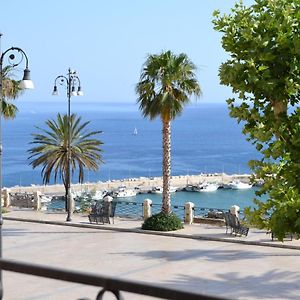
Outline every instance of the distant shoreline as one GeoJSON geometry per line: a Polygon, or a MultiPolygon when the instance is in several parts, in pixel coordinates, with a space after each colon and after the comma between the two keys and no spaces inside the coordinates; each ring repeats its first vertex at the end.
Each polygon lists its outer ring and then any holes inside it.
{"type": "MultiPolygon", "coordinates": [[[[81,184],[75,183],[71,185],[72,192],[84,190],[112,190],[116,189],[120,186],[125,186],[129,188],[137,187],[141,189],[150,189],[156,186],[162,186],[162,177],[141,177],[137,178],[125,179],[118,180],[114,180],[103,182],[85,183],[81,184]]],[[[198,184],[202,182],[212,182],[220,184],[225,184],[231,181],[236,180],[240,180],[249,183],[251,175],[249,174],[234,174],[230,175],[223,173],[215,173],[213,174],[185,175],[177,176],[172,176],[171,181],[171,186],[182,188],[190,184],[194,185],[198,184]]],[[[64,194],[64,186],[61,184],[56,184],[52,185],[42,185],[20,186],[16,186],[5,188],[14,193],[19,192],[23,192],[32,193],[38,191],[45,194],[56,195],[60,195],[64,194]]]]}

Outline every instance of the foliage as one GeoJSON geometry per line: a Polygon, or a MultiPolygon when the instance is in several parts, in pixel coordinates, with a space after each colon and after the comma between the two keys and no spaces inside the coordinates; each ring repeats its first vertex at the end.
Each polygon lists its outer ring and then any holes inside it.
{"type": "Polygon", "coordinates": [[[181,220],[178,216],[173,213],[167,214],[160,212],[160,213],[152,215],[152,216],[145,220],[143,224],[142,225],[142,229],[148,230],[159,231],[172,231],[184,228],[181,220]]]}
{"type": "Polygon", "coordinates": [[[2,213],[8,213],[9,212],[8,208],[4,207],[0,208],[2,209],[2,213]]]}
{"type": "Polygon", "coordinates": [[[248,209],[247,213],[252,222],[262,228],[272,230],[277,237],[282,240],[286,232],[300,233],[300,123],[299,95],[300,81],[300,32],[299,28],[300,12],[300,1],[290,0],[256,0],[252,6],[247,7],[241,2],[236,4],[229,15],[221,15],[219,11],[214,12],[214,26],[216,30],[222,33],[222,46],[230,54],[230,58],[220,66],[219,74],[221,83],[230,86],[239,99],[234,98],[227,100],[231,116],[243,123],[243,132],[262,155],[262,159],[258,161],[250,161],[249,165],[253,169],[256,178],[263,179],[264,183],[257,195],[268,194],[268,202],[262,203],[258,198],[254,200],[257,206],[254,210],[248,209]]]}
{"type": "Polygon", "coordinates": [[[139,107],[142,112],[144,117],[148,117],[152,120],[159,116],[163,119],[173,119],[183,111],[184,105],[190,103],[190,96],[193,95],[199,96],[201,94],[201,90],[195,75],[196,66],[190,61],[186,54],[175,55],[170,50],[157,55],[149,55],[145,63],[140,77],[140,81],[136,87],[136,91],[139,97],[138,98],[139,107]]]}
{"type": "Polygon", "coordinates": [[[90,212],[91,206],[95,203],[93,202],[96,202],[91,199],[78,198],[80,199],[78,199],[79,203],[79,210],[76,211],[82,213],[86,213],[90,212]]]}
{"type": "Polygon", "coordinates": [[[79,210],[78,208],[77,212],[86,213],[90,211],[92,205],[93,206],[97,201],[98,200],[94,200],[93,197],[95,194],[96,190],[95,188],[90,191],[87,190],[87,191],[81,193],[81,195],[76,197],[75,200],[79,205],[79,210]]]}
{"type": "Polygon", "coordinates": [[[136,92],[138,95],[138,103],[144,117],[148,117],[152,120],[158,117],[161,118],[163,126],[163,188],[162,211],[168,215],[171,211],[170,187],[171,167],[171,157],[170,152],[171,144],[171,121],[182,112],[185,105],[189,103],[192,95],[198,96],[202,93],[196,78],[195,72],[196,68],[187,55],[182,53],[178,55],[173,54],[170,50],[157,55],[149,55],[143,67],[140,77],[140,81],[136,86],[136,92]]]}
{"type": "Polygon", "coordinates": [[[12,71],[13,67],[11,66],[7,66],[3,68],[2,72],[3,76],[2,95],[3,96],[2,109],[3,117],[6,119],[11,119],[15,118],[18,111],[17,107],[12,103],[9,101],[15,99],[21,95],[23,90],[19,88],[19,85],[20,81],[13,80],[13,76],[12,71]]]}
{"type": "MultiPolygon", "coordinates": [[[[53,174],[55,183],[59,177],[62,180],[67,194],[67,186],[68,182],[67,178],[68,174],[68,147],[69,127],[68,116],[57,114],[57,120],[48,120],[44,123],[48,127],[44,129],[36,127],[41,133],[32,134],[33,138],[32,144],[37,145],[27,151],[30,153],[31,164],[33,168],[40,166],[42,166],[43,183],[45,184],[49,183],[53,174]]],[[[104,143],[93,137],[102,131],[88,131],[86,127],[90,122],[81,122],[81,117],[77,117],[74,113],[70,117],[70,159],[71,171],[73,175],[77,168],[79,169],[78,176],[78,180],[81,184],[84,179],[84,169],[94,170],[98,170],[99,166],[103,161],[102,160],[100,146],[104,143]]]]}

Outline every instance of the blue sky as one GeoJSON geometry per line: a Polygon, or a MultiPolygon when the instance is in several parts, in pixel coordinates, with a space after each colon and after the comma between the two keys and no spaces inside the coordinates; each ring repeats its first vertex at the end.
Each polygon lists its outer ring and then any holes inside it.
{"type": "MultiPolygon", "coordinates": [[[[221,35],[213,30],[212,19],[213,10],[218,9],[222,12],[229,12],[236,1],[232,0],[124,0],[83,0],[58,0],[46,1],[28,0],[26,1],[2,1],[0,16],[0,30],[3,34],[2,41],[2,51],[12,46],[20,47],[28,54],[31,73],[35,86],[35,90],[26,92],[22,98],[23,100],[46,101],[61,101],[66,92],[60,87],[60,97],[54,98],[51,94],[55,77],[66,74],[69,67],[76,69],[81,80],[85,96],[75,98],[71,101],[120,102],[126,102],[135,103],[137,97],[134,88],[139,79],[140,72],[147,55],[159,53],[163,50],[170,50],[176,53],[185,52],[198,67],[197,76],[203,91],[203,95],[200,101],[207,102],[224,102],[231,94],[230,89],[219,84],[218,67],[227,57],[220,44],[221,35]]],[[[254,2],[249,0],[245,4],[254,2]]]]}

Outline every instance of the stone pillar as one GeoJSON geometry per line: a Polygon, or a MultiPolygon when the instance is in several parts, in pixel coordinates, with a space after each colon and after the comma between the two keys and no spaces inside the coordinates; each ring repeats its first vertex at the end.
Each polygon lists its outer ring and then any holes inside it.
{"type": "Polygon", "coordinates": [[[34,199],[34,209],[38,211],[41,210],[41,192],[39,191],[35,191],[34,193],[33,191],[34,199]]]}
{"type": "Polygon", "coordinates": [[[149,219],[147,218],[151,217],[151,210],[152,200],[148,199],[145,199],[143,203],[143,212],[144,220],[149,219]]]}
{"type": "Polygon", "coordinates": [[[194,212],[193,207],[194,209],[194,203],[190,202],[186,202],[188,203],[185,203],[185,212],[184,223],[187,224],[192,224],[193,222],[194,216],[194,212]]]}
{"type": "Polygon", "coordinates": [[[112,202],[113,201],[113,197],[109,196],[105,196],[103,199],[103,201],[110,202],[112,202]]]}
{"type": "Polygon", "coordinates": [[[10,193],[9,195],[10,190],[6,188],[5,187],[2,191],[2,207],[9,207],[10,205],[10,193]]]}
{"type": "Polygon", "coordinates": [[[234,205],[230,207],[230,213],[234,215],[239,219],[239,215],[240,207],[236,205],[234,205]]]}

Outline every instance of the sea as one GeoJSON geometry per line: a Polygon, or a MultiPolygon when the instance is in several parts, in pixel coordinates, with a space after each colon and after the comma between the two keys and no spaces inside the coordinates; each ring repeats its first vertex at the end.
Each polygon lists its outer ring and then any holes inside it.
{"type": "MultiPolygon", "coordinates": [[[[154,177],[162,175],[162,127],[160,118],[152,121],[143,117],[136,103],[112,103],[75,101],[71,101],[71,112],[81,116],[83,121],[90,121],[88,128],[92,130],[102,130],[98,137],[103,142],[102,149],[104,163],[97,172],[85,171],[85,182],[92,182],[141,177],[154,177]]],[[[226,103],[204,103],[200,102],[186,107],[181,115],[172,122],[171,151],[172,162],[171,167],[171,175],[190,175],[204,173],[248,174],[252,172],[248,166],[248,161],[252,159],[259,159],[259,155],[253,146],[242,133],[242,125],[230,117],[226,103]]],[[[3,156],[3,186],[7,187],[18,186],[26,186],[42,184],[41,168],[31,169],[28,150],[32,147],[32,133],[39,133],[38,127],[45,128],[45,121],[49,119],[55,119],[58,112],[64,114],[67,110],[67,101],[46,102],[48,101],[35,102],[23,101],[18,99],[15,103],[18,107],[19,111],[15,120],[2,120],[3,156]]],[[[233,198],[238,192],[218,191],[215,199],[207,199],[209,205],[222,203],[222,198],[233,198]]],[[[253,190],[243,198],[252,199],[254,194],[253,190]]],[[[76,173],[71,182],[76,183],[77,178],[76,173]]],[[[182,197],[189,198],[186,192],[182,197]]],[[[206,196],[212,198],[213,194],[206,196]]]]}

